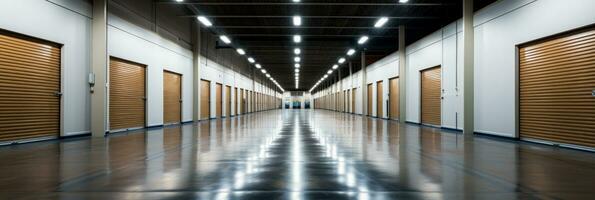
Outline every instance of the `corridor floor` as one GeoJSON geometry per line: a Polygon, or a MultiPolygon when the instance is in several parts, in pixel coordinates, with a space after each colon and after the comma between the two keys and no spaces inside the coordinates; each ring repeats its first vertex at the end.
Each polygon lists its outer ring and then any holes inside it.
{"type": "Polygon", "coordinates": [[[365,199],[593,199],[595,195],[595,154],[587,152],[478,136],[466,141],[460,133],[438,129],[322,110],[311,111],[273,110],[220,120],[213,120],[192,124],[114,134],[106,138],[82,138],[0,147],[0,199],[365,199]]]}

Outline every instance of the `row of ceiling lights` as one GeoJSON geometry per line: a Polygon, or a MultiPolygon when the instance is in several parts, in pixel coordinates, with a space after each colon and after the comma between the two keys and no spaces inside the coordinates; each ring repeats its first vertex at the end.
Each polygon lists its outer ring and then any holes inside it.
{"type": "MultiPolygon", "coordinates": [[[[252,57],[248,57],[247,60],[263,73],[266,77],[270,80],[283,92],[285,91],[275,79],[263,68],[261,64],[257,63],[255,59],[252,57]]],[[[198,16],[197,18],[204,26],[209,27],[213,26],[213,24],[207,17],[203,16],[198,16]]],[[[224,35],[219,35],[219,39],[226,44],[231,45],[232,41],[231,40],[228,36],[224,35]]],[[[244,56],[247,54],[245,50],[241,48],[236,48],[236,52],[241,55],[244,56]]],[[[175,0],[178,2],[183,2],[183,0],[175,0]]]]}
{"type": "MultiPolygon", "coordinates": [[[[300,64],[301,60],[300,53],[301,55],[301,50],[299,47],[295,47],[297,48],[294,48],[294,53],[295,55],[294,60],[295,84],[295,89],[299,89],[299,74],[301,65],[300,64]]],[[[297,15],[292,18],[293,20],[293,25],[296,26],[301,26],[302,24],[302,20],[301,16],[297,15]]],[[[297,44],[301,43],[302,39],[301,35],[294,35],[293,38],[293,42],[297,44]]],[[[300,0],[293,0],[293,2],[300,2],[300,0]]]]}
{"type": "MultiPolygon", "coordinates": [[[[339,68],[341,64],[342,64],[347,60],[343,57],[338,58],[338,63],[333,65],[327,72],[324,76],[322,76],[320,80],[318,80],[316,84],[308,91],[311,92],[321,83],[328,78],[328,76],[332,74],[335,70],[339,68]]],[[[387,17],[381,17],[375,22],[374,27],[376,28],[380,28],[382,27],[388,22],[389,18],[387,17]]],[[[364,35],[359,38],[357,42],[360,46],[366,43],[369,39],[369,37],[364,35]]],[[[350,48],[347,52],[347,56],[351,56],[355,54],[356,50],[354,48],[350,48]]],[[[407,0],[399,0],[400,3],[406,3],[409,1],[407,0]]]]}

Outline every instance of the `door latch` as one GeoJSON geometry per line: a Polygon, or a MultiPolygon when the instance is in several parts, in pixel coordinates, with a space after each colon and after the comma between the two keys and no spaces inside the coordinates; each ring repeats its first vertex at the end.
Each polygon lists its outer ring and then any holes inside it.
{"type": "Polygon", "coordinates": [[[54,91],[54,96],[59,97],[60,97],[64,94],[62,92],[56,91],[55,93],[54,91]]]}
{"type": "Polygon", "coordinates": [[[595,90],[592,90],[592,96],[594,96],[595,98],[595,90]]]}

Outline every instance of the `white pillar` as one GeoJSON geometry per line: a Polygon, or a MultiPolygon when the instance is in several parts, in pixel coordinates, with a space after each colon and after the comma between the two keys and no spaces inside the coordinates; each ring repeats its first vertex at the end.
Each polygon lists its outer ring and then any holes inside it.
{"type": "Polygon", "coordinates": [[[193,41],[193,119],[195,122],[200,120],[201,106],[200,107],[201,88],[200,84],[201,84],[201,72],[200,66],[201,60],[200,56],[201,44],[201,31],[200,26],[197,21],[193,25],[193,33],[192,37],[193,41]]]}
{"type": "Polygon", "coordinates": [[[406,65],[406,53],[405,32],[405,28],[402,24],[399,28],[398,43],[399,49],[398,47],[399,61],[399,122],[406,122],[406,107],[407,109],[406,102],[406,72],[407,74],[406,65]]]}
{"type": "Polygon", "coordinates": [[[107,42],[107,0],[94,0],[93,3],[92,38],[92,45],[91,50],[92,56],[92,63],[91,70],[94,76],[95,81],[91,95],[91,131],[93,137],[104,137],[107,129],[107,83],[108,65],[107,42]]]}
{"type": "Polygon", "coordinates": [[[465,136],[472,136],[474,132],[474,38],[473,15],[473,0],[464,0],[463,11],[463,40],[464,44],[463,49],[463,82],[463,101],[464,105],[463,112],[463,132],[465,136]]]}
{"type": "Polygon", "coordinates": [[[361,82],[362,103],[361,108],[362,106],[362,115],[368,115],[367,104],[367,96],[366,73],[366,68],[365,51],[362,51],[361,54],[361,75],[362,77],[360,78],[361,82]]]}

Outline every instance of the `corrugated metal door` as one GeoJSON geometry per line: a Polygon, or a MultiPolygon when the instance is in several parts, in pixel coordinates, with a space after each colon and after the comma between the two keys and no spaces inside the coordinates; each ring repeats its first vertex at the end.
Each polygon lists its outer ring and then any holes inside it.
{"type": "Polygon", "coordinates": [[[428,125],[441,126],[441,67],[435,67],[421,71],[421,123],[428,125]]]}
{"type": "Polygon", "coordinates": [[[164,71],[163,77],[164,81],[164,90],[163,94],[164,108],[163,107],[164,113],[163,112],[164,119],[164,124],[181,123],[181,115],[182,97],[181,92],[182,76],[178,74],[172,72],[164,71]]]}
{"type": "Polygon", "coordinates": [[[60,128],[60,75],[61,51],[58,45],[53,44],[6,33],[0,33],[0,142],[20,140],[54,138],[59,136],[60,128]]]}
{"type": "Polygon", "coordinates": [[[373,86],[372,84],[368,84],[367,87],[367,115],[369,116],[373,116],[373,86]]]}
{"type": "Polygon", "coordinates": [[[519,114],[520,137],[526,139],[533,139],[544,140],[556,143],[584,146],[594,148],[595,144],[595,27],[561,36],[555,38],[526,45],[519,49],[519,60],[520,64],[519,75],[519,91],[520,95],[519,114]]]}
{"type": "Polygon", "coordinates": [[[351,105],[352,113],[356,113],[356,96],[357,88],[353,88],[352,91],[352,103],[351,105]]]}
{"type": "Polygon", "coordinates": [[[383,83],[382,81],[378,81],[377,84],[377,114],[376,116],[380,118],[382,118],[384,113],[383,112],[383,100],[384,102],[383,95],[383,83]]]}
{"type": "Polygon", "coordinates": [[[238,88],[234,88],[234,94],[235,96],[234,100],[235,98],[234,105],[235,105],[234,108],[234,114],[237,115],[239,114],[239,107],[238,103],[240,98],[239,97],[238,88]]]}
{"type": "Polygon", "coordinates": [[[200,103],[201,109],[201,119],[209,119],[210,117],[210,81],[202,80],[201,81],[201,85],[200,83],[201,91],[200,103]]]}
{"type": "Polygon", "coordinates": [[[146,111],[146,67],[143,65],[112,57],[110,59],[109,82],[109,119],[110,131],[116,131],[126,129],[141,128],[145,127],[146,111]]]}
{"type": "Polygon", "coordinates": [[[216,83],[216,116],[217,118],[222,117],[223,113],[222,114],[223,97],[222,84],[216,83]]]}
{"type": "Polygon", "coordinates": [[[389,90],[390,95],[389,100],[389,106],[390,112],[389,110],[390,118],[393,119],[398,119],[399,117],[399,103],[399,78],[394,78],[389,80],[389,90]]]}
{"type": "Polygon", "coordinates": [[[226,116],[229,117],[231,116],[231,99],[232,101],[231,94],[231,88],[230,86],[226,86],[226,99],[225,97],[226,101],[225,105],[226,107],[226,116]]]}

